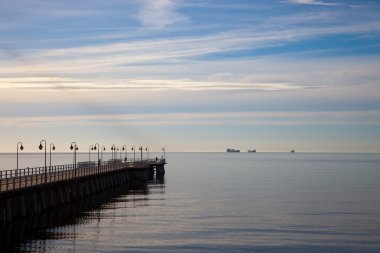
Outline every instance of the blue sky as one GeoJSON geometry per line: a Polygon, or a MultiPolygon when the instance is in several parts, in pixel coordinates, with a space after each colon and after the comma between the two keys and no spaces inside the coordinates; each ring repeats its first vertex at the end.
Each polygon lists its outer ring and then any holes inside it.
{"type": "Polygon", "coordinates": [[[41,138],[55,143],[59,151],[67,151],[71,141],[76,141],[83,151],[96,142],[106,146],[117,145],[142,145],[158,151],[165,145],[169,151],[224,151],[228,146],[245,150],[255,148],[259,151],[288,151],[292,149],[308,152],[380,152],[380,1],[302,0],[242,1],[212,0],[110,0],[64,1],[22,0],[0,1],[0,123],[1,137],[0,152],[14,151],[17,141],[23,141],[26,151],[35,152],[41,138]]]}

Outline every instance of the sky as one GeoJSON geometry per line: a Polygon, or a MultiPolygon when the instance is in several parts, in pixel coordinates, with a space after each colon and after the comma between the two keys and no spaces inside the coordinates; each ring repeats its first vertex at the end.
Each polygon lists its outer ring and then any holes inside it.
{"type": "Polygon", "coordinates": [[[299,152],[380,152],[380,0],[121,0],[11,0],[0,0],[0,152],[16,152],[17,142],[22,142],[26,152],[37,152],[41,139],[56,145],[57,151],[68,152],[71,141],[75,141],[83,152],[96,142],[110,150],[111,145],[148,146],[151,151],[160,151],[163,146],[168,151],[223,151],[227,148],[255,149],[259,152],[289,152],[292,148],[299,152]]]}

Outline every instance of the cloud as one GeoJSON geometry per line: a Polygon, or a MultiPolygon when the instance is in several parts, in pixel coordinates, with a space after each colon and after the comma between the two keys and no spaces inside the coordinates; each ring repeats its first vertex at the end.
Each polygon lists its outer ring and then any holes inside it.
{"type": "Polygon", "coordinates": [[[380,34],[379,22],[369,22],[350,26],[338,25],[325,27],[301,28],[280,28],[266,31],[247,29],[225,32],[201,36],[173,37],[166,39],[159,39],[132,41],[121,43],[111,43],[100,45],[82,46],[67,48],[18,51],[19,58],[12,57],[0,58],[0,75],[10,74],[30,73],[41,74],[45,72],[76,73],[106,73],[114,69],[123,72],[125,67],[146,64],[150,65],[155,64],[181,63],[201,57],[206,57],[212,54],[214,57],[224,53],[238,52],[242,50],[257,50],[261,48],[266,48],[311,38],[323,36],[345,34],[380,34]],[[24,63],[33,62],[33,65],[24,63]]]}
{"type": "MultiPolygon", "coordinates": [[[[287,55],[281,56],[266,56],[253,59],[232,59],[220,61],[185,61],[180,64],[175,63],[155,64],[122,67],[118,66],[109,66],[100,64],[88,70],[95,58],[80,57],[81,63],[61,61],[39,66],[1,66],[0,71],[4,73],[3,78],[0,74],[0,90],[19,91],[49,91],[58,92],[63,90],[80,91],[130,91],[134,90],[155,91],[161,90],[168,91],[247,91],[251,92],[262,91],[269,92],[286,91],[298,93],[304,90],[322,91],[327,88],[336,87],[346,88],[350,86],[357,89],[359,93],[370,92],[363,89],[363,85],[377,86],[379,75],[377,67],[380,60],[374,57],[357,56],[353,57],[333,57],[316,59],[312,57],[300,57],[293,59],[287,55]],[[82,66],[86,68],[85,73],[78,74],[74,71],[81,71],[82,66]],[[93,73],[89,77],[87,73],[93,73]]],[[[373,92],[367,94],[371,96],[373,92]]]]}
{"type": "Polygon", "coordinates": [[[321,1],[317,0],[288,0],[287,2],[298,4],[304,4],[317,5],[334,6],[338,5],[342,5],[342,4],[334,2],[330,3],[330,2],[321,1]]]}
{"type": "Polygon", "coordinates": [[[380,125],[380,111],[341,111],[299,112],[262,112],[226,112],[204,113],[169,113],[147,114],[124,114],[102,115],[80,115],[58,116],[32,117],[0,117],[0,127],[30,127],[63,126],[155,126],[200,126],[235,125],[278,126],[317,125],[380,125]]]}
{"type": "MultiPolygon", "coordinates": [[[[287,83],[273,83],[235,82],[209,81],[199,81],[175,79],[162,80],[128,80],[110,81],[110,80],[103,82],[94,80],[92,81],[84,81],[71,78],[49,77],[19,77],[17,78],[0,78],[0,89],[16,90],[23,91],[56,91],[67,90],[80,91],[103,90],[148,90],[152,91],[157,90],[183,90],[200,91],[217,90],[232,91],[236,90],[269,91],[279,91],[304,89],[305,87],[287,83]]],[[[314,88],[309,86],[306,88],[314,88]]],[[[313,87],[317,89],[321,87],[313,87]]]]}
{"type": "Polygon", "coordinates": [[[178,12],[178,8],[181,6],[181,2],[178,0],[153,0],[155,1],[147,0],[141,0],[141,9],[138,16],[139,20],[146,26],[156,28],[163,28],[177,23],[188,22],[188,18],[178,12]]]}
{"type": "MultiPolygon", "coordinates": [[[[136,39],[129,39],[124,42],[117,42],[91,45],[56,48],[42,48],[18,50],[14,52],[3,47],[0,53],[0,88],[5,89],[51,91],[64,90],[128,90],[137,89],[170,90],[247,90],[251,91],[262,90],[301,90],[307,88],[322,88],[328,85],[350,84],[354,81],[361,84],[367,82],[372,75],[374,81],[379,75],[373,69],[379,61],[374,61],[365,56],[354,57],[351,63],[339,57],[334,59],[319,60],[318,56],[327,52],[317,52],[309,55],[312,61],[305,60],[305,51],[297,52],[288,52],[287,56],[274,57],[268,54],[263,57],[254,55],[256,50],[291,44],[295,42],[332,35],[349,35],[353,37],[369,34],[380,34],[379,20],[358,20],[351,24],[329,22],[329,25],[321,25],[318,20],[325,20],[324,16],[316,15],[311,19],[314,25],[309,27],[303,25],[305,14],[299,16],[291,16],[278,20],[268,20],[272,29],[264,29],[264,24],[249,28],[215,32],[204,35],[188,35],[184,34],[162,38],[136,39]],[[296,64],[291,57],[299,57],[296,64]],[[227,72],[232,73],[231,77],[225,76],[227,72]],[[30,77],[43,79],[33,81],[30,77]],[[212,80],[215,76],[219,76],[218,80],[212,80]],[[24,78],[18,80],[12,77],[24,78]]],[[[163,13],[168,10],[175,13],[181,2],[165,0],[166,1],[139,1],[145,8],[152,8],[156,11],[163,13]]]]}

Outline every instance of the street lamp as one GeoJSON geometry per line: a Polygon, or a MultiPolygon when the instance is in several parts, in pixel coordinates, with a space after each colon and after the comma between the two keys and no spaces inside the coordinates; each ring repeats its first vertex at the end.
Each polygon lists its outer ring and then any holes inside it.
{"type": "Polygon", "coordinates": [[[145,147],[147,148],[145,149],[147,152],[148,162],[149,160],[149,147],[145,147]]]}
{"type": "Polygon", "coordinates": [[[89,164],[88,165],[90,166],[91,157],[90,156],[90,151],[95,149],[94,148],[91,144],[89,147],[89,164]]]}
{"type": "Polygon", "coordinates": [[[165,147],[163,147],[162,150],[164,153],[164,160],[165,158],[165,147]]]}
{"type": "Polygon", "coordinates": [[[116,151],[116,147],[114,143],[111,147],[112,155],[112,159],[114,160],[115,159],[114,156],[114,152],[116,151]]]}
{"type": "Polygon", "coordinates": [[[141,163],[142,161],[142,153],[143,149],[141,145],[139,148],[139,149],[141,152],[141,163]]]}
{"type": "Polygon", "coordinates": [[[97,150],[98,156],[98,167],[100,164],[100,159],[99,154],[100,150],[99,145],[97,142],[94,146],[94,150],[97,150]]]}
{"type": "Polygon", "coordinates": [[[103,145],[101,148],[101,159],[103,162],[103,151],[107,150],[106,149],[103,145]]]}
{"type": "Polygon", "coordinates": [[[74,165],[75,173],[75,177],[77,177],[77,173],[76,158],[76,151],[78,150],[78,146],[77,146],[76,142],[72,142],[70,148],[72,150],[74,150],[74,165]],[[73,145],[74,143],[74,147],[73,145]]]}
{"type": "Polygon", "coordinates": [[[135,163],[135,146],[132,146],[131,150],[134,152],[134,160],[133,160],[135,163]]]}
{"type": "Polygon", "coordinates": [[[122,151],[125,151],[125,159],[124,159],[126,163],[127,161],[127,147],[128,146],[124,145],[123,144],[122,151]]]}
{"type": "Polygon", "coordinates": [[[50,158],[49,171],[51,167],[51,155],[52,149],[54,151],[55,150],[55,146],[54,143],[51,143],[50,146],[50,158]]]}
{"type": "Polygon", "coordinates": [[[16,158],[17,162],[17,166],[16,167],[18,171],[18,152],[20,148],[21,152],[24,148],[22,142],[18,142],[17,145],[17,155],[16,156],[17,160],[16,158]]]}
{"type": "Polygon", "coordinates": [[[38,147],[41,151],[44,147],[45,159],[45,183],[47,183],[47,174],[46,159],[46,142],[45,140],[41,140],[40,145],[38,147]],[[44,146],[43,147],[42,142],[44,142],[44,146]]]}

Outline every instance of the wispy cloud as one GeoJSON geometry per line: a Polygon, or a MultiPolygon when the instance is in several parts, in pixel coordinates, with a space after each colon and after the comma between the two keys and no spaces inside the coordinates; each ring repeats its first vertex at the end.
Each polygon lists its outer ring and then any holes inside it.
{"type": "Polygon", "coordinates": [[[178,9],[181,5],[181,0],[153,0],[155,1],[147,0],[140,0],[141,8],[138,17],[143,24],[149,27],[158,28],[163,28],[167,26],[172,25],[177,23],[188,22],[188,18],[178,12],[178,9]]]}
{"type": "MultiPolygon", "coordinates": [[[[171,63],[129,66],[103,65],[102,58],[90,57],[80,57],[79,62],[73,61],[54,61],[32,66],[19,64],[4,66],[0,67],[0,89],[4,90],[45,91],[54,91],[71,90],[75,91],[118,90],[190,90],[205,91],[209,90],[220,91],[288,91],[297,92],[307,89],[323,89],[331,87],[340,87],[370,85],[376,86],[380,77],[377,69],[380,60],[374,57],[331,57],[327,59],[322,58],[316,59],[300,56],[295,59],[287,55],[282,56],[260,57],[253,59],[234,59],[219,61],[188,61],[177,64],[175,61],[171,63]]],[[[363,88],[359,88],[360,93],[364,92],[363,88]]],[[[110,62],[116,60],[109,58],[110,62]]]]}
{"type": "Polygon", "coordinates": [[[101,45],[81,46],[68,48],[18,51],[19,57],[3,57],[1,60],[0,75],[10,75],[22,72],[34,73],[38,75],[48,72],[71,73],[107,73],[110,69],[120,71],[127,66],[146,64],[153,64],[182,63],[198,57],[202,57],[245,50],[255,50],[293,42],[314,37],[341,34],[364,34],[369,33],[380,34],[380,27],[378,22],[367,23],[345,26],[315,27],[306,29],[301,27],[288,29],[279,28],[271,31],[258,31],[250,29],[246,29],[235,31],[230,31],[202,36],[173,37],[166,39],[143,40],[120,43],[110,43],[101,45]]]}
{"type": "Polygon", "coordinates": [[[202,36],[173,37],[165,39],[154,39],[134,41],[123,43],[111,43],[102,45],[56,49],[52,49],[44,51],[38,51],[28,54],[32,57],[49,57],[53,58],[73,56],[81,57],[96,56],[109,56],[109,58],[116,59],[125,58],[130,60],[126,63],[133,62],[137,63],[142,62],[151,62],[157,60],[180,59],[218,53],[232,52],[241,50],[265,48],[320,36],[352,34],[380,33],[380,22],[367,22],[348,26],[344,25],[335,25],[327,27],[315,27],[311,28],[295,27],[290,28],[280,26],[269,31],[250,29],[243,29],[210,34],[202,36]]]}
{"type": "Polygon", "coordinates": [[[340,3],[334,2],[330,2],[315,0],[287,0],[287,2],[292,3],[298,4],[302,4],[319,5],[331,6],[338,5],[343,5],[340,3]]]}
{"type": "MultiPolygon", "coordinates": [[[[28,66],[5,66],[1,68],[6,77],[0,77],[0,90],[31,91],[48,91],[52,92],[67,91],[102,91],[143,90],[150,91],[167,90],[179,91],[183,90],[190,91],[245,91],[249,92],[262,91],[270,92],[285,91],[296,93],[309,89],[323,90],[333,87],[346,87],[350,85],[357,88],[359,93],[369,92],[360,87],[367,85],[377,86],[380,75],[377,70],[380,60],[372,57],[338,57],[326,59],[291,59],[287,56],[282,57],[264,57],[253,59],[214,61],[191,61],[178,64],[174,63],[145,65],[129,67],[106,67],[101,65],[92,69],[90,73],[95,73],[90,76],[81,76],[75,73],[82,65],[69,62],[50,63],[50,65],[28,66]],[[101,75],[96,74],[97,70],[101,75]]],[[[347,92],[347,89],[339,92],[347,92]]],[[[92,63],[88,59],[88,64],[92,63]]]]}
{"type": "Polygon", "coordinates": [[[181,126],[236,125],[277,126],[316,125],[380,125],[380,111],[331,111],[327,112],[324,111],[320,112],[229,112],[207,113],[177,113],[155,114],[124,114],[102,115],[84,115],[62,116],[30,117],[0,117],[0,127],[26,127],[51,126],[55,125],[64,126],[70,125],[81,126],[181,126]]]}
{"type": "Polygon", "coordinates": [[[84,81],[71,78],[47,77],[26,77],[22,78],[0,78],[0,89],[27,91],[57,91],[66,90],[81,91],[104,90],[148,90],[152,91],[156,90],[189,90],[196,91],[219,90],[232,91],[236,90],[277,91],[296,90],[308,88],[322,88],[317,86],[313,87],[309,86],[305,87],[287,83],[264,83],[242,82],[227,82],[182,80],[135,80],[103,81],[84,81]]]}
{"type": "MultiPolygon", "coordinates": [[[[365,59],[355,59],[351,66],[343,59],[333,59],[339,64],[333,64],[330,60],[309,62],[313,67],[304,66],[305,59],[298,59],[299,64],[294,65],[290,56],[285,62],[266,55],[265,59],[249,54],[259,50],[332,35],[345,35],[362,36],[366,34],[380,34],[380,24],[378,20],[361,20],[348,25],[344,23],[319,24],[318,20],[331,15],[324,13],[309,18],[303,14],[284,18],[278,20],[268,19],[271,24],[264,24],[249,28],[210,33],[206,34],[178,35],[152,39],[137,39],[120,42],[46,49],[17,50],[17,54],[5,49],[0,57],[0,88],[22,90],[44,90],[53,91],[66,89],[71,90],[106,90],[141,89],[166,90],[170,89],[197,90],[263,90],[267,91],[288,90],[301,90],[307,88],[324,88],[327,84],[336,85],[347,84],[347,80],[358,80],[362,83],[369,79],[365,76],[378,76],[373,70],[372,61],[365,59]],[[306,27],[300,24],[306,19],[314,25],[306,27]],[[233,79],[226,79],[224,73],[233,72],[233,79]],[[223,77],[216,80],[212,80],[216,76],[223,77]],[[23,79],[10,78],[16,76],[23,79]],[[272,28],[267,30],[267,25],[272,28]]],[[[142,5],[141,19],[153,25],[161,27],[178,22],[184,18],[175,18],[181,5],[180,1],[161,0],[153,1],[137,1],[142,5]]],[[[293,0],[294,3],[316,4],[322,1],[293,0]]],[[[291,56],[300,54],[292,51],[291,56]]]]}

